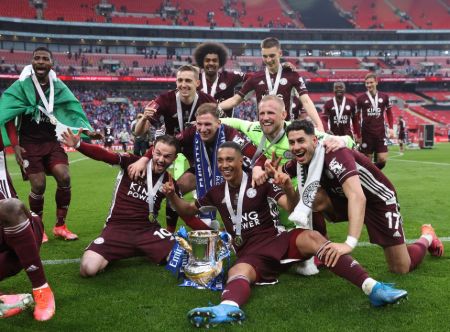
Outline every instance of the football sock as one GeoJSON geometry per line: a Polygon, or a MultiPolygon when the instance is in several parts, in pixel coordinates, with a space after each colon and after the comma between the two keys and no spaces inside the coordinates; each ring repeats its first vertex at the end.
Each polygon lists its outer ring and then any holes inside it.
{"type": "Polygon", "coordinates": [[[239,308],[239,306],[236,302],[227,300],[223,301],[222,300],[221,304],[225,304],[235,306],[239,308]]]}
{"type": "Polygon", "coordinates": [[[361,288],[366,295],[370,295],[374,286],[376,285],[377,281],[371,278],[367,278],[363,283],[361,288]]]}
{"type": "Polygon", "coordinates": [[[430,246],[433,240],[433,239],[432,235],[428,234],[423,234],[425,235],[421,235],[421,238],[425,238],[428,242],[428,247],[430,246]]]}
{"type": "Polygon", "coordinates": [[[71,199],[71,187],[60,187],[58,186],[55,194],[56,208],[57,206],[56,218],[57,216],[56,226],[61,226],[65,224],[65,218],[66,218],[71,199]]]}
{"type": "Polygon", "coordinates": [[[240,275],[236,275],[228,280],[227,284],[221,295],[222,302],[225,301],[231,301],[235,303],[239,306],[241,306],[247,302],[250,296],[251,290],[250,283],[246,276],[240,275]]]}
{"type": "Polygon", "coordinates": [[[349,281],[360,288],[361,288],[364,282],[368,278],[368,274],[362,267],[354,258],[349,255],[342,255],[339,259],[334,267],[330,267],[330,270],[337,275],[349,281]]]}
{"type": "Polygon", "coordinates": [[[427,248],[429,247],[429,243],[427,238],[423,237],[420,237],[416,242],[412,244],[407,246],[407,248],[411,261],[410,267],[410,271],[411,271],[417,267],[422,261],[427,252],[427,248]]]}
{"type": "Polygon", "coordinates": [[[29,220],[27,220],[15,226],[8,227],[4,227],[5,241],[8,246],[14,251],[27,275],[31,282],[33,287],[38,287],[46,283],[46,280],[41,260],[39,254],[39,249],[29,220]]]}
{"type": "Polygon", "coordinates": [[[48,284],[47,282],[45,283],[41,286],[36,288],[33,288],[33,290],[37,290],[42,289],[50,286],[48,284]]]}
{"type": "Polygon", "coordinates": [[[42,218],[43,213],[44,201],[44,195],[39,195],[32,192],[30,192],[29,197],[29,202],[30,210],[42,218]]]}
{"type": "Polygon", "coordinates": [[[316,230],[326,238],[327,238],[327,234],[326,225],[325,219],[322,213],[318,212],[313,212],[312,217],[313,215],[313,230],[316,230]]]}

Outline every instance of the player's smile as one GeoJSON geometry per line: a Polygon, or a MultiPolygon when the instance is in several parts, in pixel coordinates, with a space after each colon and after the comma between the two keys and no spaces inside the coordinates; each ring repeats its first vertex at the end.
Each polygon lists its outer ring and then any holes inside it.
{"type": "Polygon", "coordinates": [[[220,67],[219,66],[219,58],[217,54],[207,54],[204,59],[204,69],[206,73],[208,76],[212,76],[216,75],[220,67]]]}
{"type": "Polygon", "coordinates": [[[279,109],[280,105],[275,101],[271,100],[263,101],[259,106],[259,113],[258,111],[259,120],[263,133],[270,138],[274,138],[282,127],[284,123],[285,112],[279,109]]]}
{"type": "Polygon", "coordinates": [[[225,148],[219,148],[217,160],[218,168],[222,175],[224,179],[228,182],[234,187],[239,186],[241,180],[240,176],[242,173],[242,157],[232,148],[227,147],[225,148]]]}
{"type": "Polygon", "coordinates": [[[301,164],[307,164],[311,161],[314,154],[315,146],[317,138],[314,136],[307,135],[303,130],[296,130],[288,132],[288,139],[290,150],[295,157],[296,161],[301,164]]]}
{"type": "Polygon", "coordinates": [[[44,51],[36,51],[33,56],[32,62],[32,66],[37,78],[39,79],[37,80],[41,82],[45,80],[46,80],[48,74],[52,67],[52,61],[51,56],[48,52],[44,51]]]}
{"type": "Polygon", "coordinates": [[[200,136],[203,142],[210,142],[214,141],[217,131],[221,125],[220,121],[211,114],[201,114],[203,115],[198,115],[196,118],[196,129],[200,136]]]}

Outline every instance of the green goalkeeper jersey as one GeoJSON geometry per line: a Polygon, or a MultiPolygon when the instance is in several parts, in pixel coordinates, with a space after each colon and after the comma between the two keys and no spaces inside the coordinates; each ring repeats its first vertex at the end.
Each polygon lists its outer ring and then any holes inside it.
{"type": "MultiPolygon", "coordinates": [[[[252,122],[235,118],[221,118],[221,122],[238,130],[244,134],[258,147],[264,135],[259,122],[252,122]]],[[[285,134],[272,144],[269,140],[265,140],[264,152],[265,156],[270,159],[272,155],[273,150],[277,158],[282,157],[281,164],[283,165],[293,158],[289,149],[289,145],[287,135],[285,134]]],[[[344,136],[345,144],[350,148],[354,147],[355,143],[350,136],[344,136]]],[[[329,134],[316,130],[315,133],[319,140],[321,141],[330,136],[329,134]]],[[[285,120],[285,127],[291,123],[285,120]]]]}

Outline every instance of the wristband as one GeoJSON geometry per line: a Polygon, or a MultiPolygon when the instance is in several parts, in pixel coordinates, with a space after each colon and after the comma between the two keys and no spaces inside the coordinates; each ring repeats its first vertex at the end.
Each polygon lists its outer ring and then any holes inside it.
{"type": "Polygon", "coordinates": [[[81,138],[76,145],[75,144],[74,148],[77,149],[79,148],[81,143],[81,138]]]}
{"type": "Polygon", "coordinates": [[[353,249],[355,248],[358,242],[358,239],[352,236],[348,235],[346,240],[345,243],[346,244],[353,249]]]}

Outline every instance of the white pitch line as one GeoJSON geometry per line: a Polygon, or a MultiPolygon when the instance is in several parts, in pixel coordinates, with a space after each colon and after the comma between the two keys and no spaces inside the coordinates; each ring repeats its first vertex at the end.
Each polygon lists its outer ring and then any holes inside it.
{"type": "Polygon", "coordinates": [[[389,160],[391,160],[395,162],[405,162],[414,163],[427,164],[431,165],[446,166],[450,166],[450,164],[448,163],[443,163],[431,162],[423,161],[411,160],[395,159],[389,158],[389,160]]]}
{"type": "MultiPolygon", "coordinates": [[[[67,259],[47,260],[43,260],[43,265],[60,265],[78,263],[80,262],[80,258],[76,258],[74,259],[67,259]]],[[[372,247],[377,246],[377,245],[367,242],[359,242],[357,246],[360,247],[372,247]]],[[[440,237],[441,241],[444,242],[450,242],[450,237],[440,237]]],[[[418,240],[405,240],[408,244],[416,242],[418,240]]]]}
{"type": "MultiPolygon", "coordinates": [[[[88,157],[83,157],[81,158],[75,159],[71,161],[69,161],[69,164],[71,164],[81,161],[89,159],[88,157]]],[[[17,172],[8,173],[11,175],[9,176],[14,176],[21,175],[21,173],[17,172]]]]}

